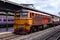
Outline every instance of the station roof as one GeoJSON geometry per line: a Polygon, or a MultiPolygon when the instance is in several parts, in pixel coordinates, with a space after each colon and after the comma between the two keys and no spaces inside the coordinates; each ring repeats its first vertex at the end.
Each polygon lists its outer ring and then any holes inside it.
{"type": "Polygon", "coordinates": [[[22,8],[23,9],[30,10],[37,12],[43,13],[49,15],[57,17],[60,17],[49,13],[48,13],[41,11],[31,8],[21,6],[12,2],[8,1],[4,2],[5,1],[0,1],[0,11],[11,12],[20,12],[22,8]]]}

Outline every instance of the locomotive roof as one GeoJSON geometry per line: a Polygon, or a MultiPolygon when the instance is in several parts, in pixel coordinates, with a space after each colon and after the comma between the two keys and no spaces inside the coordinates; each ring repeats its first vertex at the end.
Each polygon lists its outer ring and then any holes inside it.
{"type": "Polygon", "coordinates": [[[33,11],[42,13],[47,14],[52,16],[59,17],[60,19],[60,17],[52,14],[41,11],[31,8],[20,6],[19,4],[8,1],[4,2],[5,1],[0,0],[0,11],[10,12],[14,12],[18,11],[19,12],[23,9],[32,10],[33,11]]]}

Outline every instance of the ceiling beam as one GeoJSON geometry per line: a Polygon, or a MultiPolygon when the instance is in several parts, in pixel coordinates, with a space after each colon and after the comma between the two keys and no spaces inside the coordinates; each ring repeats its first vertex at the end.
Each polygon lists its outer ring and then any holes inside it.
{"type": "Polygon", "coordinates": [[[33,8],[24,7],[17,4],[12,3],[7,1],[6,2],[0,1],[0,9],[1,11],[5,11],[5,12],[20,12],[20,10],[22,10],[22,9],[31,10],[37,12],[43,13],[48,15],[55,16],[55,17],[60,17],[52,14],[48,13],[39,10],[33,9],[33,8]],[[19,10],[19,11],[18,11],[19,10]]]}

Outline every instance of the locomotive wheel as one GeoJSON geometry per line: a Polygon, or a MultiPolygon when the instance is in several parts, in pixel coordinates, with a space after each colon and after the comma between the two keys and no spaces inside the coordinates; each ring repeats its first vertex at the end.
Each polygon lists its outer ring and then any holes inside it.
{"type": "Polygon", "coordinates": [[[34,32],[35,32],[39,29],[36,28],[34,28],[34,32]]]}
{"type": "Polygon", "coordinates": [[[37,31],[38,29],[35,27],[31,27],[30,32],[32,33],[37,31]]]}
{"type": "Polygon", "coordinates": [[[38,32],[40,30],[42,30],[42,26],[39,26],[38,28],[38,32]]]}
{"type": "Polygon", "coordinates": [[[32,28],[30,28],[30,32],[28,33],[32,33],[32,28]]]}
{"type": "Polygon", "coordinates": [[[45,29],[43,24],[42,26],[42,30],[44,30],[45,29]]]}
{"type": "Polygon", "coordinates": [[[30,32],[30,33],[34,32],[34,27],[31,27],[30,32]]]}
{"type": "Polygon", "coordinates": [[[43,24],[44,29],[46,29],[48,27],[46,23],[44,26],[43,24]]]}
{"type": "Polygon", "coordinates": [[[44,28],[44,26],[42,26],[42,31],[44,28]]]}
{"type": "Polygon", "coordinates": [[[52,27],[50,26],[52,25],[48,24],[48,28],[52,27]]]}
{"type": "Polygon", "coordinates": [[[49,24],[48,27],[49,28],[53,27],[53,25],[51,24],[49,24]]]}

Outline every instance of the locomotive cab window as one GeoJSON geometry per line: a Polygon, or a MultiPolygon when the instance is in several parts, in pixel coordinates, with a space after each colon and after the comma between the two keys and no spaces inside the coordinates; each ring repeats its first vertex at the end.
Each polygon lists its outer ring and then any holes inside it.
{"type": "Polygon", "coordinates": [[[15,13],[15,17],[20,17],[20,13],[15,13]]]}
{"type": "Polygon", "coordinates": [[[20,17],[20,15],[16,15],[16,17],[20,17]]]}
{"type": "Polygon", "coordinates": [[[23,17],[27,17],[28,15],[28,13],[22,13],[21,16],[23,17]]]}
{"type": "MultiPolygon", "coordinates": [[[[20,13],[15,13],[15,19],[18,20],[20,19],[20,13]]],[[[9,21],[10,21],[10,20],[9,19],[9,21]]]]}

